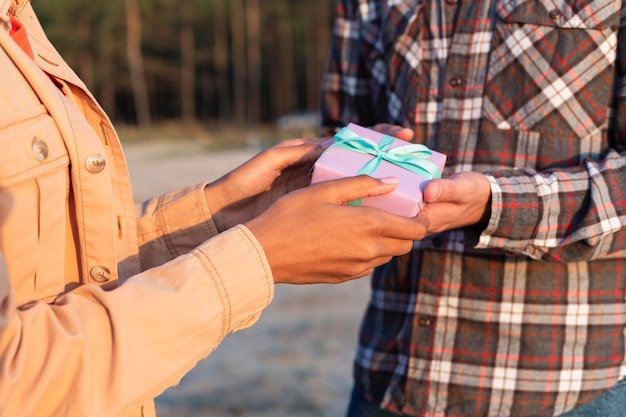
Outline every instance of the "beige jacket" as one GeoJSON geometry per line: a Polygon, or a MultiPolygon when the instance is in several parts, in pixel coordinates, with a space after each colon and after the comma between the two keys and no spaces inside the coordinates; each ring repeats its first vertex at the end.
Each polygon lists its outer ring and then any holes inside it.
{"type": "MultiPolygon", "coordinates": [[[[153,398],[174,384],[202,358],[207,356],[229,332],[251,325],[273,297],[273,279],[264,252],[250,231],[241,225],[218,236],[204,198],[203,184],[153,199],[136,209],[133,201],[126,162],[111,122],[86,88],[49,43],[30,5],[18,17],[27,29],[35,57],[35,63],[11,40],[6,23],[0,24],[0,416],[154,416],[153,398]],[[63,81],[65,96],[44,74],[44,70],[63,81]]],[[[0,16],[6,16],[11,1],[0,0],[0,16]]]]}

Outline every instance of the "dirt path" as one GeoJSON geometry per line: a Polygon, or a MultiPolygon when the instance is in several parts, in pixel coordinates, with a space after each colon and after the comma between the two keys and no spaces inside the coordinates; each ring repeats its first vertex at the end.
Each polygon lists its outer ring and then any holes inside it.
{"type": "MultiPolygon", "coordinates": [[[[156,400],[159,417],[235,416],[240,417],[340,417],[344,415],[352,384],[351,380],[352,360],[360,321],[369,293],[369,283],[366,279],[339,285],[277,286],[274,300],[253,327],[229,336],[216,351],[204,360],[175,387],[168,390],[156,400]]],[[[206,153],[199,144],[177,142],[130,145],[125,147],[137,202],[180,186],[219,177],[233,167],[250,158],[257,150],[241,150],[206,153]]]]}

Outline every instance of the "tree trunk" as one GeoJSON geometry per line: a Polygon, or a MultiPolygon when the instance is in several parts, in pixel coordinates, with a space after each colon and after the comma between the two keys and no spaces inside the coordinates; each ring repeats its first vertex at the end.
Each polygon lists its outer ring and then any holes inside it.
{"type": "Polygon", "coordinates": [[[307,109],[312,110],[319,109],[320,104],[321,86],[329,49],[327,42],[328,33],[333,29],[327,27],[328,11],[320,4],[313,2],[306,2],[302,5],[305,7],[304,17],[305,33],[305,40],[304,44],[305,52],[306,96],[307,109]],[[323,53],[325,57],[321,59],[323,53]],[[327,52],[320,52],[323,50],[327,52]]]}
{"type": "Polygon", "coordinates": [[[214,48],[213,52],[215,73],[215,81],[217,98],[215,106],[216,110],[216,117],[219,119],[231,118],[231,101],[229,71],[229,46],[227,16],[227,11],[225,5],[225,0],[212,0],[213,10],[212,24],[214,36],[214,48]]]}
{"type": "Polygon", "coordinates": [[[294,70],[295,65],[294,50],[294,36],[291,23],[292,15],[290,12],[290,2],[280,2],[276,9],[277,17],[276,19],[275,42],[276,47],[271,49],[273,57],[272,62],[276,62],[276,64],[271,72],[271,81],[272,85],[270,98],[273,104],[273,118],[276,118],[288,112],[295,110],[297,106],[297,89],[294,70]]]}
{"type": "Polygon", "coordinates": [[[246,0],[247,42],[247,70],[248,90],[247,109],[248,123],[253,126],[260,122],[261,90],[261,32],[260,28],[261,24],[261,14],[259,0],[246,0]]]}
{"type": "Polygon", "coordinates": [[[195,102],[195,50],[193,20],[193,4],[192,0],[178,0],[180,16],[180,38],[181,60],[181,97],[182,117],[183,123],[187,128],[191,128],[195,121],[195,115],[196,111],[195,102]]]}
{"type": "MultiPolygon", "coordinates": [[[[103,42],[100,51],[99,63],[98,67],[100,72],[101,82],[101,87],[99,95],[102,107],[111,118],[114,118],[115,112],[115,102],[116,78],[115,74],[118,68],[115,65],[115,46],[110,42],[103,42]]],[[[113,36],[114,32],[110,31],[111,36],[113,36]]]]}
{"type": "Polygon", "coordinates": [[[143,57],[141,49],[141,19],[137,0],[125,0],[127,29],[127,55],[129,63],[130,74],[138,125],[143,130],[150,130],[151,122],[149,103],[144,72],[143,57]]]}
{"type": "Polygon", "coordinates": [[[83,5],[79,9],[76,21],[75,32],[80,46],[78,53],[78,66],[77,70],[85,84],[90,88],[94,88],[94,69],[93,48],[89,47],[92,40],[93,42],[91,13],[90,8],[83,5]]]}
{"type": "Polygon", "coordinates": [[[234,94],[233,109],[235,121],[242,124],[246,121],[247,95],[247,85],[246,78],[247,74],[246,65],[246,48],[245,25],[245,13],[243,0],[230,0],[230,21],[231,25],[232,53],[233,83],[233,90],[234,94]]]}
{"type": "Polygon", "coordinates": [[[318,9],[318,22],[320,29],[318,27],[317,44],[317,90],[315,93],[315,99],[316,103],[314,108],[317,109],[321,106],[321,92],[325,74],[330,54],[332,34],[333,30],[333,20],[332,22],[334,2],[329,2],[327,1],[322,3],[318,9]]]}

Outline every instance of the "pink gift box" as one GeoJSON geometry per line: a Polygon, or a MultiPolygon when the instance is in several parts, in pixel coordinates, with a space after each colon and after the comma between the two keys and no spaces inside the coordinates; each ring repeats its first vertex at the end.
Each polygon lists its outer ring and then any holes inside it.
{"type": "MultiPolygon", "coordinates": [[[[361,199],[361,205],[379,208],[395,214],[407,217],[414,217],[420,212],[424,205],[422,193],[425,185],[431,179],[416,173],[408,169],[383,159],[373,173],[368,174],[376,178],[394,177],[399,179],[398,187],[389,194],[361,199]]],[[[375,155],[341,147],[333,144],[319,157],[314,166],[311,183],[316,183],[324,181],[354,176],[367,164],[374,159],[375,155]]],[[[367,138],[379,145],[384,134],[354,124],[350,124],[346,127],[361,138],[367,138]]],[[[430,161],[442,172],[446,161],[446,155],[424,148],[432,154],[423,160],[430,161]]],[[[385,150],[397,148],[413,144],[396,138],[385,150]]]]}

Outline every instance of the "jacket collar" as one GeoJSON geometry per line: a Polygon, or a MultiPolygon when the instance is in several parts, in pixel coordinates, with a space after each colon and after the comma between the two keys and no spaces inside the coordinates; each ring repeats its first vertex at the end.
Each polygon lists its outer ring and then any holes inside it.
{"type": "MultiPolygon", "coordinates": [[[[20,14],[19,18],[21,22],[26,28],[34,55],[34,62],[41,68],[48,73],[56,77],[79,87],[90,95],[86,87],[82,81],[68,65],[48,39],[29,1],[20,14]]],[[[12,0],[1,0],[3,3],[3,10],[9,8],[12,0]]]]}
{"type": "Polygon", "coordinates": [[[0,0],[0,16],[6,16],[11,5],[11,0],[0,0]]]}

